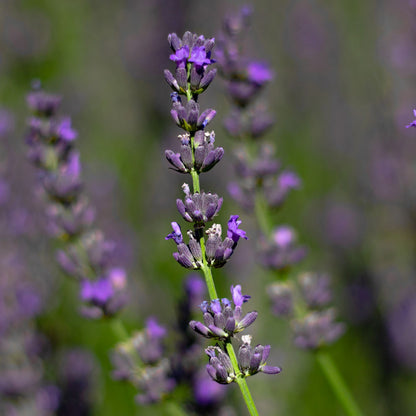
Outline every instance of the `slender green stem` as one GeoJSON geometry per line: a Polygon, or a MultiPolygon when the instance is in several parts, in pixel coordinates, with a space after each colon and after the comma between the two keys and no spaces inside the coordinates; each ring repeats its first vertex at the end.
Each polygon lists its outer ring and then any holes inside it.
{"type": "Polygon", "coordinates": [[[187,414],[176,402],[172,401],[167,401],[165,404],[165,408],[170,416],[186,416],[187,414]]]}
{"type": "Polygon", "coordinates": [[[129,336],[128,332],[123,323],[119,318],[113,317],[114,318],[110,318],[110,324],[113,332],[116,337],[119,341],[123,341],[128,340],[129,336]]]}
{"type": "MultiPolygon", "coordinates": [[[[240,372],[237,359],[231,340],[228,340],[225,344],[225,348],[230,358],[236,377],[236,381],[239,386],[246,404],[251,416],[259,416],[246,381],[243,374],[240,372]]],[[[207,262],[206,257],[206,253],[204,233],[203,234],[203,228],[198,231],[199,242],[201,247],[202,263],[201,269],[204,275],[210,299],[218,299],[218,296],[210,267],[207,262]]],[[[193,168],[190,173],[192,178],[193,186],[193,193],[200,193],[200,188],[199,173],[193,168]]],[[[194,133],[190,133],[190,138],[193,166],[195,161],[195,150],[194,133]]],[[[193,98],[191,90],[190,82],[188,82],[186,94],[188,102],[193,98]]],[[[190,74],[191,64],[188,63],[187,68],[188,81],[190,78],[190,74]]]]}
{"type": "Polygon", "coordinates": [[[363,416],[363,414],[356,403],[352,395],[344,381],[335,364],[330,356],[326,352],[322,351],[317,351],[315,354],[318,362],[332,389],[335,394],[342,405],[346,413],[350,416],[363,416]]]}
{"type": "Polygon", "coordinates": [[[272,228],[272,223],[270,219],[270,213],[267,206],[263,196],[262,196],[258,190],[255,195],[255,216],[259,225],[259,227],[263,234],[267,237],[270,235],[272,228]]]}
{"type": "Polygon", "coordinates": [[[236,375],[236,381],[240,389],[247,407],[251,416],[257,416],[259,415],[247,384],[245,378],[241,372],[240,372],[236,355],[234,349],[232,345],[231,340],[228,340],[225,344],[226,350],[230,358],[234,371],[236,375]]]}

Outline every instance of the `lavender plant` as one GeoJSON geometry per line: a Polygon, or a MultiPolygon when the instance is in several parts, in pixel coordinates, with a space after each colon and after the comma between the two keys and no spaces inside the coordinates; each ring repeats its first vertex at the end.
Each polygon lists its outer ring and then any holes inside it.
{"type": "Polygon", "coordinates": [[[272,308],[276,316],[291,317],[295,344],[301,348],[314,351],[318,361],[339,400],[348,414],[358,416],[361,412],[331,359],[322,349],[337,340],[344,331],[344,325],[335,321],[335,309],[324,307],[330,300],[329,277],[312,274],[303,274],[295,283],[291,275],[292,266],[302,260],[306,253],[305,248],[297,245],[296,234],[292,228],[286,225],[275,227],[273,220],[275,211],[282,206],[291,190],[299,188],[301,179],[292,171],[279,172],[280,162],[273,157],[271,144],[259,142],[273,124],[273,118],[265,111],[264,107],[255,103],[258,94],[272,78],[272,72],[266,64],[251,59],[245,55],[242,49],[243,40],[248,28],[252,8],[245,7],[238,13],[227,17],[224,22],[223,31],[220,35],[219,47],[215,56],[218,60],[220,71],[226,83],[226,90],[232,106],[231,114],[224,122],[226,129],[236,142],[236,156],[235,169],[240,183],[230,183],[229,192],[242,207],[254,212],[261,234],[259,241],[259,259],[264,267],[275,272],[278,280],[268,287],[268,293],[273,302],[272,308]]]}
{"type": "Polygon", "coordinates": [[[168,40],[172,50],[170,58],[176,65],[175,75],[165,69],[165,79],[173,90],[171,115],[178,126],[184,130],[184,134],[178,136],[181,143],[180,152],[166,151],[166,158],[176,171],[191,175],[193,188],[191,193],[189,185],[184,183],[185,201],[177,200],[177,208],[186,221],[193,223],[193,229],[187,231],[188,243],[185,242],[179,223],[172,222],[172,232],[165,238],[174,240],[178,250],[173,255],[176,261],[185,268],[202,271],[207,285],[210,301],[203,302],[201,306],[204,322],[191,321],[190,325],[200,335],[217,341],[217,345],[208,347],[205,351],[209,358],[207,370],[212,379],[221,384],[236,382],[239,386],[250,414],[257,415],[258,413],[245,378],[260,371],[270,374],[280,373],[280,368],[266,365],[271,346],[251,346],[251,336],[247,335],[243,337],[237,355],[232,342],[236,334],[252,324],[258,315],[255,311],[242,316],[242,305],[248,301],[250,297],[242,294],[241,285],[231,286],[232,301],[227,298],[219,299],[212,274],[212,268],[223,267],[230,258],[236,248],[240,238],[247,239],[245,231],[239,228],[241,222],[238,215],[231,215],[228,222],[226,238],[222,238],[222,228],[220,224],[214,224],[206,230],[206,223],[211,221],[220,209],[223,200],[216,195],[201,191],[200,174],[213,168],[221,159],[224,152],[221,147],[215,147],[215,134],[204,130],[217,112],[213,109],[208,109],[200,113],[198,101],[199,95],[206,90],[214,78],[217,70],[208,68],[214,61],[211,56],[215,40],[187,32],[180,38],[174,33],[169,35],[168,40]],[[185,96],[186,102],[182,102],[181,96],[185,96]]]}
{"type": "Polygon", "coordinates": [[[74,145],[77,135],[68,116],[58,116],[57,112],[61,101],[61,97],[38,90],[28,94],[27,103],[33,114],[29,121],[29,133],[27,137],[29,147],[28,158],[38,169],[40,183],[48,205],[47,210],[50,231],[65,244],[57,253],[57,260],[64,271],[78,282],[80,287],[80,297],[83,303],[81,312],[86,316],[93,319],[114,316],[126,302],[126,275],[124,269],[115,266],[111,256],[114,246],[112,242],[106,240],[103,233],[94,227],[94,211],[83,191],[81,172],[80,156],[74,145]]]}

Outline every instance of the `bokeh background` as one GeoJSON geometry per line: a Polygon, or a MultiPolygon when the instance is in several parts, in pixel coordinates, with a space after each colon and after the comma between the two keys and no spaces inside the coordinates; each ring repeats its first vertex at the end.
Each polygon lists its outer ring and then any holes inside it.
{"type": "MultiPolygon", "coordinates": [[[[26,160],[24,139],[28,114],[24,99],[34,79],[40,79],[45,90],[63,95],[63,110],[70,114],[76,129],[87,191],[97,209],[99,227],[118,244],[120,262],[129,270],[130,302],[122,317],[129,329],[141,328],[147,316],[154,315],[167,325],[171,324],[186,272],[172,259],[172,244],[164,240],[172,221],[180,221],[174,201],[181,196],[184,177],[169,170],[163,150],[174,147],[178,131],[170,117],[170,90],[163,78],[163,68],[171,68],[167,33],[189,30],[211,37],[219,33],[224,15],[242,5],[232,1],[134,0],[0,0],[0,147],[1,297],[17,282],[37,290],[37,299],[26,298],[28,326],[42,338],[42,377],[52,386],[63,373],[69,355],[88,372],[91,380],[85,390],[91,401],[90,415],[168,415],[163,405],[145,407],[134,404],[135,389],[112,380],[108,353],[116,341],[106,322],[91,322],[78,315],[78,294],[73,282],[66,280],[54,262],[54,242],[46,235],[42,202],[35,197],[36,173],[26,160]]],[[[416,132],[404,127],[413,120],[416,74],[416,3],[412,0],[332,0],[257,0],[246,51],[272,65],[276,75],[263,96],[277,121],[268,138],[276,144],[278,157],[302,177],[302,189],[293,193],[276,219],[278,224],[289,224],[297,230],[300,241],[308,247],[308,256],[297,269],[329,272],[333,278],[339,317],[349,325],[346,333],[330,351],[366,415],[416,415],[416,276],[416,186],[416,132]]],[[[273,345],[271,362],[284,368],[278,377],[259,375],[248,380],[261,414],[303,416],[344,414],[310,354],[294,349],[287,323],[273,317],[265,290],[270,278],[256,263],[253,240],[241,244],[229,264],[215,275],[220,292],[226,294],[231,284],[241,283],[259,317],[253,329],[257,341],[273,345]]],[[[224,147],[227,155],[213,172],[202,177],[203,188],[226,197],[219,219],[224,223],[238,208],[227,195],[226,185],[234,176],[230,153],[234,145],[223,130],[222,121],[229,107],[219,76],[201,98],[204,107],[214,107],[218,113],[211,125],[216,131],[217,144],[224,147]]],[[[230,387],[229,403],[242,415],[245,411],[235,385],[230,387]]],[[[248,214],[240,214],[250,236],[256,225],[248,214]]],[[[1,320],[11,322],[14,314],[2,305],[1,320]]]]}

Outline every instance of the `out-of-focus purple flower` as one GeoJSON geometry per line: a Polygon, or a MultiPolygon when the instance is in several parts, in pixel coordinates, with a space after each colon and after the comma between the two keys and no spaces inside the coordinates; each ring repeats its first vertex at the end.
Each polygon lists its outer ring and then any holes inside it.
{"type": "Polygon", "coordinates": [[[302,295],[307,305],[311,309],[317,309],[321,308],[325,306],[331,301],[332,297],[332,292],[330,286],[330,280],[329,276],[324,274],[310,273],[302,273],[298,279],[302,295]]]}
{"type": "Polygon", "coordinates": [[[238,220],[239,216],[237,215],[231,215],[229,220],[228,222],[227,237],[231,239],[236,243],[238,242],[240,238],[243,238],[247,240],[248,238],[245,231],[241,229],[239,229],[239,227],[242,222],[241,220],[238,220]]]}
{"type": "Polygon", "coordinates": [[[279,175],[278,182],[280,186],[283,190],[285,190],[296,189],[300,187],[301,183],[299,176],[295,173],[291,171],[284,171],[279,175]]]}
{"type": "MultiPolygon", "coordinates": [[[[416,120],[413,121],[405,127],[407,128],[412,127],[416,127],[416,120]]],[[[416,109],[414,109],[413,111],[415,118],[416,116],[416,109]]]]}
{"type": "Polygon", "coordinates": [[[398,361],[403,365],[413,370],[416,370],[416,358],[414,353],[416,346],[416,308],[415,293],[413,289],[405,298],[398,302],[392,310],[387,313],[387,330],[392,343],[393,351],[398,361]]]}
{"type": "Polygon", "coordinates": [[[89,302],[102,306],[112,297],[114,293],[114,289],[111,281],[107,278],[100,278],[96,280],[84,280],[81,284],[81,290],[80,295],[83,300],[89,302]]]}
{"type": "Polygon", "coordinates": [[[72,128],[71,123],[71,118],[69,117],[64,117],[60,122],[56,128],[57,134],[58,135],[60,139],[64,140],[65,142],[69,142],[74,140],[76,139],[78,135],[77,131],[72,128]]]}
{"type": "Polygon", "coordinates": [[[272,239],[268,241],[264,239],[260,241],[260,259],[265,267],[278,270],[283,270],[301,261],[306,256],[306,248],[302,246],[297,246],[296,232],[291,227],[284,225],[276,228],[272,234],[272,239]]]}
{"type": "Polygon", "coordinates": [[[86,416],[91,413],[92,405],[92,388],[94,368],[94,357],[85,351],[78,349],[67,351],[60,361],[58,378],[60,391],[59,404],[56,412],[57,416],[86,416]]]}
{"type": "Polygon", "coordinates": [[[269,296],[272,303],[272,311],[276,316],[281,317],[288,317],[292,316],[294,309],[294,300],[293,291],[291,287],[286,283],[276,282],[267,287],[267,293],[269,296]]]}
{"type": "Polygon", "coordinates": [[[46,93],[43,91],[36,91],[27,95],[27,103],[29,107],[33,112],[37,113],[42,116],[48,117],[53,115],[57,110],[62,100],[61,96],[46,93]]]}
{"type": "Polygon", "coordinates": [[[296,238],[296,237],[295,233],[292,227],[284,225],[283,225],[276,228],[273,234],[273,239],[276,244],[278,247],[283,249],[288,247],[294,243],[296,238]]]}
{"type": "Polygon", "coordinates": [[[293,321],[294,341],[295,345],[303,349],[316,349],[333,343],[342,336],[345,331],[345,324],[335,321],[335,313],[334,309],[328,309],[323,311],[314,311],[307,314],[304,318],[293,321]]]}
{"type": "Polygon", "coordinates": [[[225,386],[215,382],[208,375],[206,371],[202,371],[198,373],[193,384],[193,390],[194,396],[198,406],[211,406],[216,404],[224,398],[227,391],[225,386]]]}
{"type": "Polygon", "coordinates": [[[186,279],[184,284],[186,293],[188,298],[195,299],[201,299],[200,303],[202,302],[202,298],[206,292],[206,285],[204,279],[200,275],[196,274],[190,274],[186,279]]]}
{"type": "Polygon", "coordinates": [[[249,80],[257,85],[261,85],[273,79],[273,74],[268,65],[264,63],[260,62],[251,62],[247,67],[247,75],[249,80]]]}
{"type": "Polygon", "coordinates": [[[149,337],[154,339],[163,338],[166,336],[166,328],[158,324],[158,323],[155,317],[148,317],[146,321],[146,329],[149,336],[149,337]]]}

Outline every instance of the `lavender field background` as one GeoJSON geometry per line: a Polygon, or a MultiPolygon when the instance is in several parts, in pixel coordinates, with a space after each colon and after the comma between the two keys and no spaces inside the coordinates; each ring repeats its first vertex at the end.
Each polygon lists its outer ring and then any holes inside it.
{"type": "MultiPolygon", "coordinates": [[[[149,315],[170,328],[166,340],[168,356],[178,336],[175,319],[187,272],[172,259],[173,245],[164,238],[171,230],[171,222],[180,220],[174,200],[181,198],[184,176],[170,170],[163,152],[177,145],[178,128],[171,122],[171,90],[164,79],[163,70],[172,66],[167,35],[175,31],[180,36],[187,30],[210,37],[218,37],[224,16],[239,10],[239,2],[169,0],[109,1],[0,0],[0,409],[20,401],[19,410],[5,415],[173,415],[168,401],[145,406],[135,402],[136,390],[130,385],[113,379],[109,354],[118,341],[108,320],[88,320],[79,313],[79,287],[62,273],[54,258],[58,243],[49,236],[45,206],[38,192],[36,171],[27,158],[26,134],[29,115],[25,98],[37,79],[45,90],[63,96],[62,111],[70,116],[77,132],[85,189],[95,209],[98,227],[115,243],[117,262],[127,270],[129,302],[119,316],[129,331],[142,330],[149,315]],[[14,385],[18,394],[9,391],[14,385]]],[[[307,271],[327,272],[333,279],[334,300],[339,320],[346,324],[346,333],[328,350],[365,415],[387,416],[416,414],[416,207],[416,129],[405,127],[414,119],[416,75],[416,1],[410,0],[256,1],[245,49],[250,55],[269,64],[275,75],[261,96],[277,122],[267,134],[282,164],[296,172],[302,183],[273,217],[277,225],[290,224],[308,255],[291,270],[294,275],[307,271]]],[[[217,221],[225,223],[231,213],[238,213],[250,239],[241,242],[231,261],[213,276],[219,292],[228,296],[230,285],[241,284],[259,318],[250,330],[258,342],[272,345],[270,361],[282,367],[281,375],[249,377],[248,383],[261,415],[341,415],[345,414],[311,354],[294,346],[288,321],[274,316],[266,289],[273,279],[258,263],[255,219],[236,204],[228,194],[227,184],[235,179],[232,154],[237,144],[225,132],[223,121],[230,108],[224,81],[218,75],[203,97],[203,108],[214,107],[218,113],[209,126],[216,131],[216,144],[226,151],[216,169],[202,178],[204,188],[225,197],[217,221]]],[[[229,385],[225,404],[237,415],[247,414],[236,385],[229,385]]],[[[190,391],[178,388],[172,401],[184,402],[190,391]]],[[[201,349],[201,363],[208,361],[201,349]]]]}

